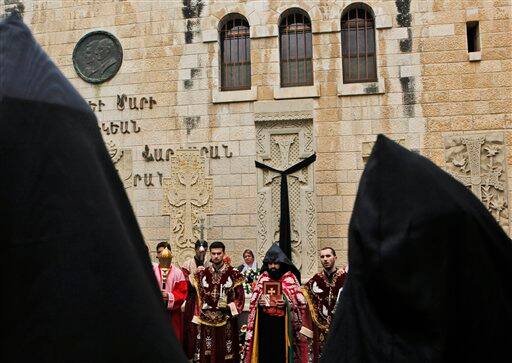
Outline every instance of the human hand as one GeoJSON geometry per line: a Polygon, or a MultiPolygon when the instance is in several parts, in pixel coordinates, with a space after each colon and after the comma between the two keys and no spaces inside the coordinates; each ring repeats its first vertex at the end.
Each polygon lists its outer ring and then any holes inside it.
{"type": "Polygon", "coordinates": [[[270,298],[268,294],[261,294],[259,300],[259,305],[264,306],[269,306],[270,304],[270,298]]]}
{"type": "Polygon", "coordinates": [[[276,306],[279,308],[283,308],[285,307],[285,303],[284,299],[277,299],[276,302],[276,306]]]}

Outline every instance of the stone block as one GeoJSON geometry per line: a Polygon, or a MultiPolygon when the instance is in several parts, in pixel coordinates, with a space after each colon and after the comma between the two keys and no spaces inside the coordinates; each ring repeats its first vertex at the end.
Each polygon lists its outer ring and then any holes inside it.
{"type": "Polygon", "coordinates": [[[215,105],[215,103],[221,103],[244,102],[253,101],[257,100],[257,86],[252,86],[250,90],[228,91],[221,91],[217,89],[212,89],[212,101],[215,105]]]}
{"type": "Polygon", "coordinates": [[[241,140],[240,143],[240,155],[243,156],[252,156],[256,155],[256,142],[253,140],[241,140]]]}
{"type": "Polygon", "coordinates": [[[438,25],[432,25],[424,28],[422,31],[421,35],[424,37],[440,37],[451,36],[455,34],[455,28],[454,24],[440,24],[438,25]]]}
{"type": "Polygon", "coordinates": [[[356,96],[378,94],[382,94],[386,92],[384,79],[380,78],[377,82],[353,83],[338,83],[338,96],[356,96]]]}
{"type": "Polygon", "coordinates": [[[274,25],[256,25],[250,27],[250,37],[255,39],[260,38],[277,37],[278,35],[278,27],[274,25]]]}
{"type": "Polygon", "coordinates": [[[316,194],[319,196],[337,195],[337,188],[336,183],[324,183],[320,184],[316,184],[316,194]]]}
{"type": "Polygon", "coordinates": [[[237,213],[237,201],[234,199],[217,199],[219,200],[215,200],[213,206],[213,210],[215,214],[224,214],[231,215],[237,213]]]}
{"type": "Polygon", "coordinates": [[[207,30],[203,30],[201,33],[202,38],[202,42],[207,43],[214,42],[218,42],[219,36],[219,34],[217,30],[215,29],[211,29],[207,30]]]}
{"type": "Polygon", "coordinates": [[[329,212],[340,211],[344,210],[343,205],[343,198],[345,197],[334,195],[332,196],[327,196],[321,197],[321,210],[325,212],[329,212]]]}
{"type": "Polygon", "coordinates": [[[230,160],[228,159],[217,159],[215,160],[211,160],[210,165],[210,173],[211,175],[215,175],[220,174],[220,175],[225,174],[230,174],[230,160]]]}
{"type": "Polygon", "coordinates": [[[324,225],[335,224],[336,222],[336,213],[330,212],[318,212],[317,215],[317,220],[319,225],[324,225]]]}
{"type": "Polygon", "coordinates": [[[228,215],[216,215],[218,214],[209,216],[208,221],[210,223],[208,223],[210,227],[221,227],[228,226],[230,223],[230,216],[228,215]]]}
{"type": "MultiPolygon", "coordinates": [[[[245,214],[243,215],[234,215],[230,216],[230,221],[229,225],[234,226],[249,226],[251,223],[250,219],[251,219],[249,214],[245,214]]],[[[247,236],[243,237],[246,238],[247,236]]]]}
{"type": "Polygon", "coordinates": [[[379,16],[376,16],[375,19],[375,28],[378,29],[387,29],[392,28],[393,24],[393,21],[391,15],[383,14],[379,16]]]}
{"type": "Polygon", "coordinates": [[[214,199],[225,199],[230,197],[230,188],[228,187],[219,187],[217,186],[213,188],[213,195],[214,199]]]}
{"type": "Polygon", "coordinates": [[[237,199],[237,204],[236,213],[241,214],[249,214],[256,213],[257,211],[257,199],[255,198],[246,198],[242,199],[237,199]]]}
{"type": "Polygon", "coordinates": [[[290,99],[309,98],[313,98],[320,97],[320,86],[318,85],[297,87],[282,87],[275,85],[274,88],[274,99],[290,99]]]}
{"type": "Polygon", "coordinates": [[[383,33],[383,37],[386,39],[393,40],[405,39],[408,38],[408,29],[405,27],[401,27],[397,28],[393,28],[383,33]]]}
{"type": "Polygon", "coordinates": [[[254,174],[243,174],[241,175],[242,181],[242,185],[248,185],[252,186],[256,185],[256,172],[252,173],[254,174]]]}

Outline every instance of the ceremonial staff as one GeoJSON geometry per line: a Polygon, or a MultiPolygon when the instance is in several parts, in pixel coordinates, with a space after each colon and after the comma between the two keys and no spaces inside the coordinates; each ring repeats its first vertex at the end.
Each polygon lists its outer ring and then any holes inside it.
{"type": "MultiPolygon", "coordinates": [[[[170,250],[166,248],[164,248],[160,254],[159,263],[159,267],[161,272],[162,280],[162,290],[165,291],[168,274],[170,270],[173,255],[172,254],[170,250]]],[[[167,302],[165,302],[165,305],[167,305],[167,302]]]]}
{"type": "MultiPolygon", "coordinates": [[[[205,230],[210,228],[205,225],[205,216],[201,216],[199,219],[200,224],[199,227],[195,226],[194,227],[195,229],[199,229],[200,233],[200,239],[199,237],[200,244],[199,251],[201,252],[205,250],[205,230]]],[[[202,266],[204,262],[205,261],[200,261],[200,266],[202,266]]]]}

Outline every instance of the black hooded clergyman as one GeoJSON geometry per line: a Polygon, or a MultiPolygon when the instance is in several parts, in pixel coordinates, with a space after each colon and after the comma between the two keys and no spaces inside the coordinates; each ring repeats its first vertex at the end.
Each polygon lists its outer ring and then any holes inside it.
{"type": "Polygon", "coordinates": [[[3,362],[186,362],[184,356],[165,317],[160,293],[154,278],[147,249],[122,184],[112,164],[99,131],[96,119],[88,106],[35,42],[28,28],[13,16],[0,23],[0,137],[0,197],[1,275],[2,297],[1,324],[3,333],[1,355],[3,362]]]}
{"type": "Polygon", "coordinates": [[[272,362],[278,363],[291,362],[301,362],[301,342],[299,333],[302,326],[302,319],[306,306],[306,302],[300,288],[300,282],[297,278],[298,272],[296,268],[277,244],[273,244],[267,252],[263,261],[262,273],[258,278],[251,297],[246,339],[245,363],[272,362]]]}
{"type": "Polygon", "coordinates": [[[349,272],[323,357],[323,363],[347,363],[484,362],[488,363],[509,361],[512,344],[512,245],[509,238],[478,199],[465,187],[425,158],[407,150],[383,136],[379,136],[361,179],[349,230],[349,272]]]}

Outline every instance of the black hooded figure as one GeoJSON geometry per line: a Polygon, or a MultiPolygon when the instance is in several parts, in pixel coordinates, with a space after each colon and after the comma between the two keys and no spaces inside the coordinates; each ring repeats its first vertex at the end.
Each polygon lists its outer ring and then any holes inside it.
{"type": "Polygon", "coordinates": [[[289,259],[286,255],[282,250],[278,244],[274,243],[267,252],[263,260],[263,264],[260,273],[267,271],[274,280],[278,280],[282,275],[288,271],[292,272],[300,283],[300,272],[289,259]],[[270,263],[279,263],[280,267],[279,271],[275,272],[269,270],[268,265],[270,263]]]}
{"type": "Polygon", "coordinates": [[[273,244],[267,252],[263,260],[263,265],[251,297],[249,317],[247,327],[245,357],[246,361],[254,363],[263,362],[299,362],[301,357],[300,332],[302,325],[302,318],[306,306],[306,302],[300,288],[299,272],[281,249],[278,244],[273,244]],[[270,289],[276,289],[275,294],[278,299],[283,301],[281,308],[265,302],[266,298],[270,298],[269,293],[270,289]],[[279,264],[279,268],[270,268],[270,264],[279,264]],[[277,291],[280,289],[275,284],[281,287],[281,297],[277,291]]]}
{"type": "Polygon", "coordinates": [[[27,27],[14,15],[0,23],[0,171],[0,195],[1,277],[2,295],[1,324],[3,333],[1,355],[3,362],[186,362],[185,358],[166,318],[147,249],[122,184],[114,168],[99,131],[96,119],[89,107],[36,43],[27,27]]]}
{"type": "Polygon", "coordinates": [[[323,356],[323,363],[349,363],[484,362],[488,363],[509,361],[512,344],[512,248],[511,241],[480,201],[465,187],[424,157],[407,150],[381,135],[378,138],[361,179],[349,229],[349,272],[323,356]]]}

